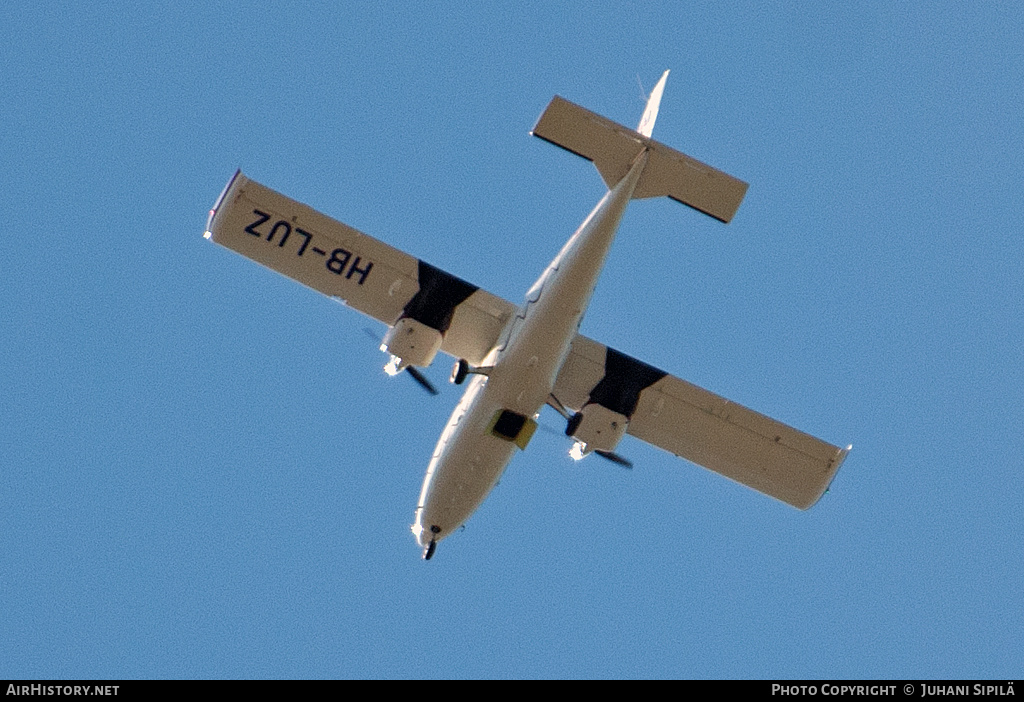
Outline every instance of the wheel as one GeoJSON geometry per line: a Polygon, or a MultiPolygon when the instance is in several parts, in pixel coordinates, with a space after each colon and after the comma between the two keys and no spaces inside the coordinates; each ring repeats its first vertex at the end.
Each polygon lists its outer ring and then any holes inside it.
{"type": "Polygon", "coordinates": [[[582,412],[576,412],[568,421],[565,431],[566,435],[572,438],[582,422],[583,418],[582,412]]]}
{"type": "Polygon", "coordinates": [[[453,384],[460,385],[465,381],[470,369],[468,362],[464,359],[459,359],[454,365],[452,370],[451,381],[453,384]]]}

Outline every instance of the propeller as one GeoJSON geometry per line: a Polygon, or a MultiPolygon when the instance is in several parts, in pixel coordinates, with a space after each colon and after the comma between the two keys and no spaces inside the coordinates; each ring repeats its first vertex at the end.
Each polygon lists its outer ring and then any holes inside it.
{"type": "Polygon", "coordinates": [[[411,378],[432,395],[438,395],[439,393],[432,383],[418,370],[413,366],[406,366],[405,370],[411,378]]]}
{"type": "Polygon", "coordinates": [[[593,453],[627,469],[633,469],[633,464],[630,460],[611,451],[594,450],[593,453]]]}
{"type": "MultiPolygon", "coordinates": [[[[551,433],[564,435],[572,438],[572,432],[576,429],[574,420],[577,415],[573,415],[554,395],[550,395],[547,404],[558,412],[567,422],[567,426],[565,431],[557,431],[541,424],[542,429],[551,433]]],[[[626,469],[632,469],[633,465],[632,461],[614,452],[596,449],[591,452],[626,469]]],[[[578,452],[575,447],[569,454],[576,460],[582,459],[583,455],[581,454],[577,456],[578,452]]]]}
{"type": "MultiPolygon", "coordinates": [[[[413,366],[405,366],[404,369],[411,378],[431,395],[438,395],[439,393],[433,384],[426,378],[424,374],[413,366]]],[[[363,330],[370,338],[375,340],[378,344],[383,343],[382,339],[370,329],[363,327],[363,330]]]]}

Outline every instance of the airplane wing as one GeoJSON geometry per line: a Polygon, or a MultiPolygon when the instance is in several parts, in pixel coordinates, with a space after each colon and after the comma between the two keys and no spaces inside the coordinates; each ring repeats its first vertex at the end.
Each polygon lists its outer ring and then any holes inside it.
{"type": "Polygon", "coordinates": [[[215,242],[393,327],[402,315],[413,317],[443,332],[442,351],[475,364],[481,363],[516,310],[514,305],[247,178],[239,171],[231,179],[210,213],[205,236],[215,242]]]}
{"type": "Polygon", "coordinates": [[[553,394],[567,408],[578,411],[589,403],[596,403],[630,418],[627,432],[640,439],[798,508],[806,509],[813,505],[825,491],[849,450],[834,446],[582,336],[578,334],[558,376],[553,394]]]}
{"type": "MultiPolygon", "coordinates": [[[[239,171],[233,176],[210,213],[205,237],[393,327],[402,316],[411,316],[443,332],[442,351],[475,365],[481,364],[518,308],[512,304],[249,179],[239,171]]],[[[593,402],[629,417],[629,434],[785,502],[804,509],[811,506],[823,493],[848,452],[677,378],[578,334],[557,378],[553,393],[566,408],[576,411],[593,402]]]]}

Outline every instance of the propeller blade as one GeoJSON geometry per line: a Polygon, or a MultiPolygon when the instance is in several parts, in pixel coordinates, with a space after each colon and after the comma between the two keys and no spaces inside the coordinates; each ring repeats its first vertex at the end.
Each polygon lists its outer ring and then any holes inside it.
{"type": "Polygon", "coordinates": [[[551,407],[561,415],[565,420],[570,421],[573,415],[567,410],[563,404],[554,394],[550,394],[546,404],[551,407]]]}
{"type": "MultiPolygon", "coordinates": [[[[438,395],[439,393],[432,383],[418,370],[412,366],[407,366],[405,369],[410,377],[432,395],[438,395]]],[[[382,338],[369,328],[363,327],[362,329],[365,334],[379,343],[383,343],[382,338]]]]}
{"type": "Polygon", "coordinates": [[[548,434],[560,437],[564,439],[565,435],[563,429],[557,429],[543,422],[538,422],[538,429],[548,434]]]}
{"type": "Polygon", "coordinates": [[[629,460],[611,451],[594,450],[593,453],[602,457],[627,469],[633,469],[633,463],[629,460]]]}
{"type": "MultiPolygon", "coordinates": [[[[557,431],[549,427],[542,423],[537,425],[547,432],[553,434],[566,435],[571,437],[576,427],[573,426],[574,422],[579,415],[571,414],[558,399],[554,395],[550,395],[547,404],[554,409],[568,421],[566,431],[557,431]]],[[[633,469],[633,463],[628,459],[610,451],[596,450],[592,452],[602,457],[627,469],[633,469]]]]}
{"type": "Polygon", "coordinates": [[[405,369],[408,374],[419,384],[432,395],[439,395],[438,391],[428,379],[418,370],[412,366],[407,366],[405,369]]]}

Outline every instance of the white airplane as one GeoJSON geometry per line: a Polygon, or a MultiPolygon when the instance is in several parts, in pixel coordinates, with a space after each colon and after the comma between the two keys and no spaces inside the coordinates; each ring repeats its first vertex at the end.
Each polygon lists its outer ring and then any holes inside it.
{"type": "Polygon", "coordinates": [[[385,370],[392,375],[404,370],[432,390],[415,368],[429,366],[439,350],[457,359],[451,378],[456,385],[473,376],[437,443],[425,475],[412,530],[427,560],[439,542],[461,527],[490,493],[516,451],[526,449],[542,407],[549,404],[567,419],[566,434],[576,440],[570,453],[577,460],[592,452],[627,465],[614,451],[626,433],[803,510],[819,500],[851,448],[839,448],[736,404],[581,335],[578,330],[622,216],[631,199],[667,196],[726,223],[731,220],[746,192],[747,184],[651,139],[668,70],[654,87],[636,131],[555,96],[531,133],[593,162],[610,189],[527,293],[522,306],[511,303],[296,202],[236,172],[210,212],[205,237],[389,325],[380,349],[391,355],[385,370]]]}

